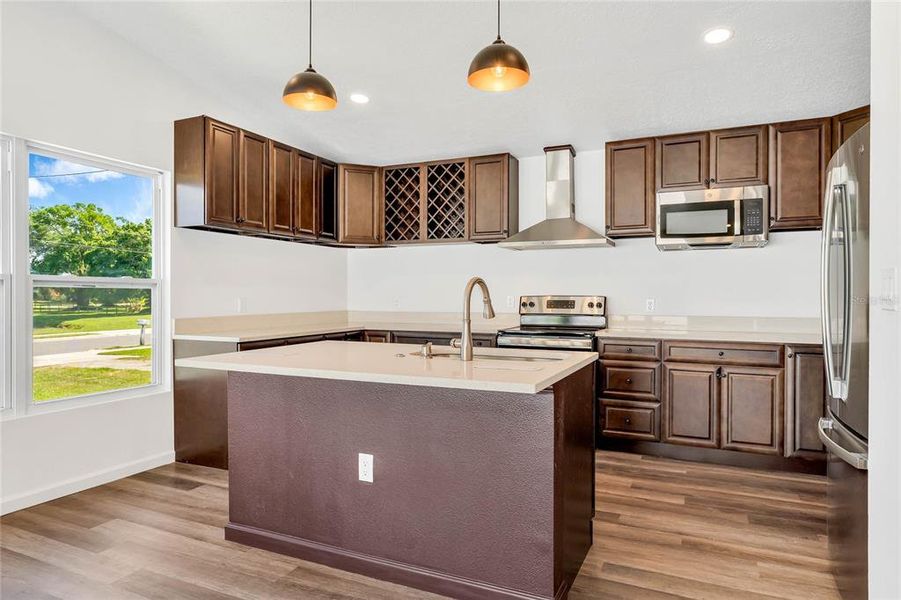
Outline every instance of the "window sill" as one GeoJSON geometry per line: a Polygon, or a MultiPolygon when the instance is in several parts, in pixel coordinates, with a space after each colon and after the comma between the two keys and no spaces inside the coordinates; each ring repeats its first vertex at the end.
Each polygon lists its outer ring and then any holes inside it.
{"type": "Polygon", "coordinates": [[[0,413],[0,421],[8,421],[85,408],[171,393],[173,388],[168,384],[154,384],[145,386],[99,393],[86,396],[42,402],[37,404],[33,403],[28,404],[25,412],[17,414],[12,408],[3,409],[0,413]]]}

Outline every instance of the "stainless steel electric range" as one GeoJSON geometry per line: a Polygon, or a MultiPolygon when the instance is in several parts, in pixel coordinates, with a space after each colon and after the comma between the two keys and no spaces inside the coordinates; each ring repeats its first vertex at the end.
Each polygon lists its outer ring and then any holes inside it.
{"type": "Polygon", "coordinates": [[[520,326],[503,330],[498,333],[497,342],[498,347],[553,349],[581,351],[592,351],[596,349],[596,333],[607,326],[606,311],[606,298],[602,296],[524,296],[520,298],[520,326]]]}

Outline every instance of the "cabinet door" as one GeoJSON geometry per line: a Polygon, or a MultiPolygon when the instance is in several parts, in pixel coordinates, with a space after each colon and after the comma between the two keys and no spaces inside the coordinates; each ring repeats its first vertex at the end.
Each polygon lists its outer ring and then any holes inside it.
{"type": "Polygon", "coordinates": [[[830,135],[831,127],[829,119],[815,119],[769,125],[769,180],[771,188],[770,230],[801,229],[816,229],[822,227],[825,174],[830,152],[830,135]]]}
{"type": "Polygon", "coordinates": [[[320,204],[317,190],[316,173],[316,161],[315,157],[295,151],[295,199],[294,230],[295,236],[312,239],[316,239],[318,232],[318,208],[320,204]]]}
{"type": "Polygon", "coordinates": [[[663,393],[664,415],[663,442],[694,446],[716,448],[719,444],[719,413],[718,390],[716,374],[719,367],[712,365],[664,364],[663,393]]]}
{"type": "Polygon", "coordinates": [[[238,217],[239,159],[240,131],[236,128],[206,118],[205,178],[206,200],[206,222],[212,225],[236,226],[238,217]]]}
{"type": "Polygon", "coordinates": [[[633,237],[654,236],[655,228],[654,139],[645,139],[622,142],[614,142],[606,144],[606,234],[611,237],[633,237]]]}
{"type": "Polygon", "coordinates": [[[824,417],[826,404],[825,375],[822,347],[812,346],[808,347],[787,347],[785,382],[785,457],[825,458],[825,450],[818,437],[817,428],[819,418],[824,417]]]}
{"type": "Polygon", "coordinates": [[[316,194],[319,198],[317,223],[319,228],[318,235],[320,239],[337,240],[338,222],[337,165],[321,158],[316,160],[316,194]]]}
{"type": "Polygon", "coordinates": [[[269,232],[277,235],[292,236],[294,226],[293,222],[294,200],[294,152],[292,148],[270,140],[269,145],[269,232]]]}
{"type": "Polygon", "coordinates": [[[832,117],[832,154],[852,135],[865,124],[869,122],[870,107],[868,105],[852,110],[848,111],[832,117]]]}
{"type": "Polygon", "coordinates": [[[511,235],[511,195],[510,183],[512,179],[510,171],[510,156],[505,154],[501,155],[470,158],[468,180],[470,205],[469,210],[469,238],[476,241],[500,241],[511,235]]]}
{"type": "Polygon", "coordinates": [[[378,245],[381,241],[382,218],[379,168],[371,166],[349,165],[340,165],[338,170],[339,190],[339,243],[367,245],[378,245]]]}
{"type": "Polygon", "coordinates": [[[424,167],[419,164],[386,167],[382,170],[384,186],[383,194],[385,218],[384,227],[385,239],[387,243],[395,243],[418,242],[422,240],[425,223],[423,173],[424,167]]]}
{"type": "Polygon", "coordinates": [[[710,133],[710,176],[709,187],[716,188],[767,184],[767,147],[766,128],[762,126],[744,128],[714,131],[710,133]]]}
{"type": "Polygon", "coordinates": [[[371,331],[364,331],[363,336],[363,341],[371,343],[389,343],[391,340],[391,332],[387,331],[380,331],[375,330],[371,331]]]}
{"type": "Polygon", "coordinates": [[[268,139],[242,130],[240,138],[240,160],[239,179],[240,183],[239,198],[238,223],[242,229],[268,231],[268,215],[269,211],[268,192],[268,139]]]}
{"type": "Polygon", "coordinates": [[[708,150],[708,134],[704,132],[684,135],[669,136],[656,139],[655,159],[656,163],[656,183],[658,191],[671,191],[705,189],[709,183],[708,166],[709,155],[708,150]]]}
{"type": "Polygon", "coordinates": [[[722,367],[724,375],[721,380],[722,389],[721,393],[722,403],[721,412],[722,449],[735,450],[777,455],[783,452],[782,426],[783,416],[783,371],[779,369],[755,367],[730,367],[722,367]]]}

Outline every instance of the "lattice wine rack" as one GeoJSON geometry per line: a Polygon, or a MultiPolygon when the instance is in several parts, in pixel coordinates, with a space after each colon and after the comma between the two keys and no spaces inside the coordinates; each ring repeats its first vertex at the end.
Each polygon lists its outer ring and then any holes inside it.
{"type": "Polygon", "coordinates": [[[428,240],[465,240],[466,208],[466,177],[465,161],[430,164],[427,166],[426,223],[428,240]]]}
{"type": "Polygon", "coordinates": [[[385,219],[385,238],[387,242],[416,241],[421,239],[421,169],[419,165],[402,167],[384,169],[385,219]]]}

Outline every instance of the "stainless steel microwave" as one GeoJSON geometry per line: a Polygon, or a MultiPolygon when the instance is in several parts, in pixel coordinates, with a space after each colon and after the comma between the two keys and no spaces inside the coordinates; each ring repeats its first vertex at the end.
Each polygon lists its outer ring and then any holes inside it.
{"type": "Polygon", "coordinates": [[[658,193],[656,205],[656,243],[659,250],[758,247],[767,244],[769,219],[768,208],[769,191],[767,186],[747,186],[741,187],[658,193]]]}

